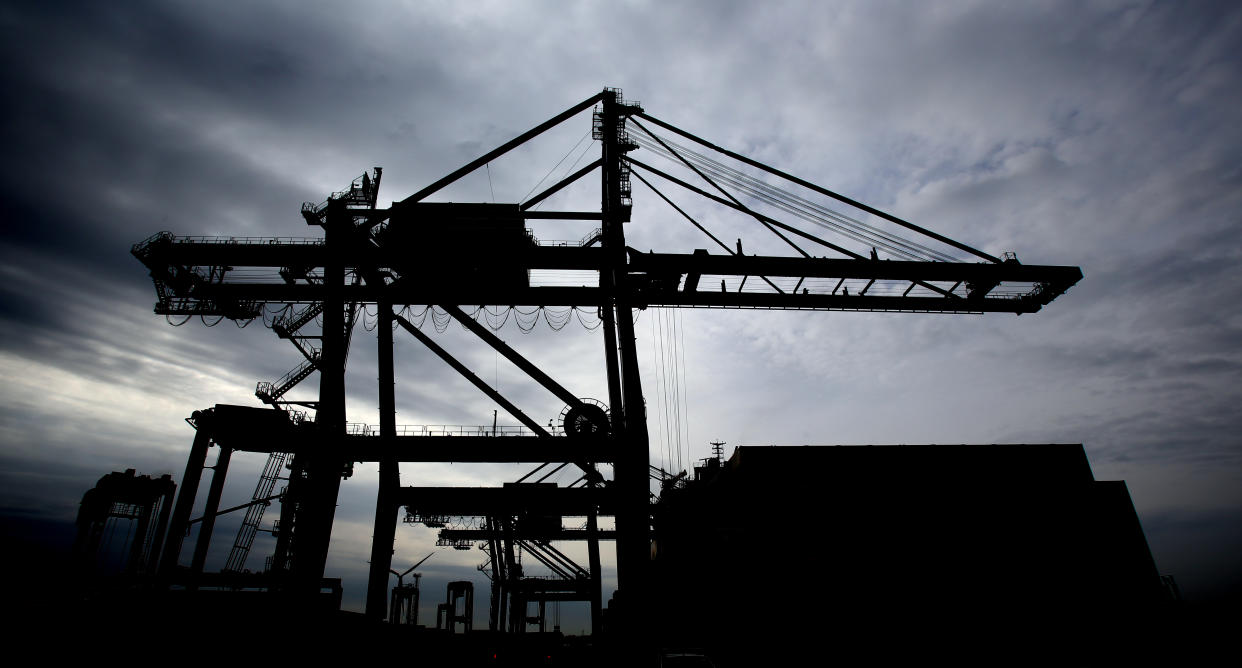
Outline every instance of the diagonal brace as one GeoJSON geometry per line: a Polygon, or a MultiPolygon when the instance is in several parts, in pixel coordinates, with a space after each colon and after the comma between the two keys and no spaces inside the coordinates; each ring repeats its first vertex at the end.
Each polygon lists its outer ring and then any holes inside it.
{"type": "Polygon", "coordinates": [[[514,417],[520,421],[541,437],[551,437],[547,430],[527,415],[476,375],[439,345],[400,315],[394,314],[395,321],[442,359],[496,402],[514,417]]]}
{"type": "Polygon", "coordinates": [[[497,336],[474,320],[454,305],[440,304],[441,308],[501,354],[529,375],[533,379],[570,406],[575,407],[582,405],[581,400],[509,346],[497,336]]]}
{"type": "MultiPolygon", "coordinates": [[[[512,415],[541,437],[552,438],[548,431],[528,416],[515,405],[510,402],[420,330],[403,317],[394,313],[393,317],[395,321],[491,398],[512,415]]],[[[578,460],[573,462],[593,484],[600,481],[601,477],[593,464],[578,460]]],[[[464,319],[477,326],[477,324],[454,307],[449,307],[461,315],[464,319]]],[[[582,403],[575,397],[574,402],[582,403]]]]}
{"type": "Polygon", "coordinates": [[[406,204],[420,201],[480,167],[569,118],[599,102],[603,96],[602,92],[596,94],[480,157],[430,185],[406,198],[402,203],[406,204]]]}
{"type": "Polygon", "coordinates": [[[596,160],[535,196],[520,205],[519,210],[526,211],[562,189],[576,181],[602,164],[602,159],[596,160]]]}

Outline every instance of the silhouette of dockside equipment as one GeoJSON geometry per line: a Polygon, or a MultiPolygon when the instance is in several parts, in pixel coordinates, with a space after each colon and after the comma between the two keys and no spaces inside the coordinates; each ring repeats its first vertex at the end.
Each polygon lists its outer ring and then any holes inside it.
{"type": "Polygon", "coordinates": [[[86,492],[81,501],[76,522],[76,535],[72,550],[73,563],[91,573],[149,576],[157,560],[159,547],[163,544],[176,487],[169,474],[156,478],[144,475],[138,476],[133,468],[122,472],[114,472],[101,477],[96,486],[86,492]],[[124,536],[117,540],[118,526],[123,520],[126,526],[124,536]]]}
{"type": "MultiPolygon", "coordinates": [[[[363,175],[325,201],[302,205],[303,219],[323,232],[320,237],[232,238],[178,237],[163,231],[134,246],[133,253],[149,270],[158,296],[154,311],[170,319],[262,321],[295,346],[301,360],[283,379],[259,383],[255,394],[268,408],[219,405],[194,413],[195,437],[160,568],[166,577],[200,578],[224,479],[231,451],[267,453],[269,462],[248,510],[226,572],[240,573],[264,507],[280,502],[276,549],[267,572],[273,589],[316,596],[325,590],[324,571],[341,480],[360,462],[378,462],[379,476],[365,613],[376,620],[398,614],[388,588],[399,509],[406,508],[406,520],[441,529],[441,546],[481,545],[488,559],[479,569],[491,579],[490,629],[520,632],[528,626],[527,604],[566,600],[589,601],[593,632],[603,622],[599,541],[615,539],[620,608],[609,615],[613,632],[624,633],[647,628],[646,610],[672,595],[669,573],[693,568],[692,559],[670,571],[670,556],[653,572],[648,433],[632,313],[637,309],[684,308],[935,313],[1035,313],[1082,279],[1078,267],[1021,264],[1011,252],[996,257],[719,146],[649,115],[614,89],[605,89],[400,201],[378,207],[381,168],[363,175]],[[460,203],[423,201],[454,182],[588,109],[600,157],[520,203],[460,203]],[[398,328],[426,347],[522,425],[430,430],[397,427],[392,342],[398,328]],[[603,335],[607,402],[581,398],[494,334],[493,311],[486,306],[563,323],[572,314],[596,318],[603,335]],[[428,317],[440,328],[455,321],[565,404],[559,425],[535,420],[421,330],[428,317]],[[642,252],[626,245],[624,229],[632,217],[632,183],[637,180],[710,241],[714,251],[642,252]],[[363,309],[375,312],[379,368],[379,425],[346,423],[344,373],[353,331],[363,309]],[[399,463],[492,462],[539,465],[515,482],[492,488],[402,487],[399,463]],[[793,250],[790,256],[744,254],[741,240],[727,245],[655,184],[713,202],[793,250]],[[178,559],[209,449],[219,450],[190,569],[180,568],[178,559]],[[588,211],[540,210],[548,198],[598,171],[601,207],[588,211]],[[576,242],[541,242],[525,226],[531,220],[579,221],[591,228],[576,242]],[[539,271],[592,272],[584,285],[543,284],[533,278],[539,271]],[[551,544],[569,540],[585,541],[588,563],[580,566],[551,544]],[[518,546],[552,575],[529,577],[512,555],[518,546]],[[290,400],[292,389],[317,372],[318,397],[290,400]],[[673,166],[662,170],[630,154],[640,147],[673,166]],[[446,517],[478,517],[473,528],[446,527],[446,517]],[[863,213],[846,215],[826,207],[830,199],[863,213]],[[548,481],[563,471],[575,472],[568,486],[548,481]],[[615,530],[600,530],[600,516],[615,517],[615,530]],[[569,517],[581,518],[579,530],[561,527],[569,517]]],[[[678,554],[677,541],[657,540],[657,553],[678,554]]],[[[683,481],[667,485],[683,497],[693,489],[683,481]]],[[[677,525],[670,510],[655,529],[677,525]]]]}

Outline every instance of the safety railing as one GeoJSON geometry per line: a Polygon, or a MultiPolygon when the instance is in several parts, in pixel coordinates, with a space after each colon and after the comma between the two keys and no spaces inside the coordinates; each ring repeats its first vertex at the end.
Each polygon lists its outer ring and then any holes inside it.
{"type": "MultiPolygon", "coordinates": [[[[489,425],[474,426],[470,425],[396,425],[396,436],[446,436],[495,437],[518,436],[530,437],[537,436],[536,432],[523,425],[499,425],[494,427],[489,425]]],[[[379,425],[360,423],[347,423],[346,434],[368,436],[381,434],[379,425]]],[[[561,426],[549,426],[544,429],[552,436],[564,436],[561,426]]]]}
{"type": "Polygon", "coordinates": [[[171,238],[174,243],[183,244],[257,244],[280,245],[323,245],[325,240],[321,237],[238,237],[216,236],[184,236],[171,238]]]}

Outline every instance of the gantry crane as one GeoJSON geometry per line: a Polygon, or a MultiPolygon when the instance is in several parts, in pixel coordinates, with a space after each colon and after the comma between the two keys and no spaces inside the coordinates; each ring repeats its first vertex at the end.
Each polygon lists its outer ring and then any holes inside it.
{"type": "MultiPolygon", "coordinates": [[[[340,480],[348,462],[379,461],[380,475],[367,610],[383,617],[397,511],[512,519],[520,513],[587,516],[593,620],[599,620],[598,514],[615,514],[619,588],[631,612],[641,609],[649,594],[648,435],[631,312],[635,309],[682,307],[952,313],[1034,313],[1082,279],[1078,267],[1022,265],[1013,254],[994,256],[714,144],[646,113],[614,89],[603,90],[387,208],[378,207],[373,194],[380,172],[353,187],[303,211],[306,222],[324,230],[317,238],[211,239],[158,234],[133,247],[156,283],[156,314],[251,320],[276,311],[300,313],[295,331],[317,316],[323,320],[320,347],[306,360],[321,376],[313,429],[301,428],[286,447],[302,475],[290,569],[304,588],[315,589],[323,575],[340,480]],[[399,324],[530,429],[532,436],[507,438],[502,449],[492,439],[397,435],[394,413],[392,337],[399,324]],[[495,336],[466,305],[597,308],[604,332],[608,405],[583,400],[495,336]],[[592,107],[592,132],[601,157],[525,201],[509,204],[428,202],[442,188],[592,107]],[[554,435],[478,377],[397,311],[408,305],[435,305],[567,404],[563,432],[554,435]],[[400,488],[397,461],[491,461],[571,464],[582,470],[582,486],[508,485],[502,489],[400,488]],[[380,428],[364,437],[346,432],[344,372],[351,312],[356,304],[378,305],[380,428]],[[644,252],[627,246],[624,227],[632,217],[632,180],[641,182],[722,251],[644,252]],[[756,230],[776,236],[794,255],[745,255],[741,243],[727,244],[656,185],[670,184],[754,220],[756,230]],[[601,206],[591,211],[546,211],[535,208],[544,200],[598,169],[601,206]],[[526,220],[577,220],[599,225],[577,245],[542,246],[525,228],[526,220]],[[575,286],[537,285],[530,280],[531,270],[597,271],[598,284],[575,286]],[[629,155],[640,146],[673,165],[662,169],[629,155]],[[823,204],[830,199],[864,213],[845,215],[823,204]],[[599,462],[613,465],[611,482],[596,471],[599,462]]],[[[503,522],[495,520],[485,540],[495,540],[503,522]]],[[[568,569],[571,579],[581,579],[583,570],[568,569]]],[[[618,612],[618,624],[637,618],[618,612]]]]}

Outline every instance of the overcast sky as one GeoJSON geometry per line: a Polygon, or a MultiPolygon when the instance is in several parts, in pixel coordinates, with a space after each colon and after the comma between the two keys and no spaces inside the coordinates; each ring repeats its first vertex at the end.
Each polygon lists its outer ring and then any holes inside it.
{"type": "MultiPolygon", "coordinates": [[[[254,382],[275,379],[298,362],[298,352],[260,324],[172,327],[151,311],[155,292],[129,246],[162,229],[181,235],[314,236],[297,212],[375,165],[384,167],[380,202],[397,201],[487,150],[607,86],[619,87],[657,118],[994,254],[1013,250],[1024,263],[1081,266],[1085,280],[1038,314],[1020,317],[741,311],[643,312],[637,322],[656,464],[676,467],[671,432],[681,433],[681,465],[708,455],[710,439],[736,444],[1083,442],[1098,480],[1126,479],[1160,571],[1176,576],[1189,597],[1216,597],[1242,588],[1242,281],[1238,277],[1242,205],[1242,11],[1220,2],[737,2],[687,2],[129,3],[47,2],[0,5],[3,163],[0,287],[0,508],[7,517],[59,526],[73,518],[81,493],[112,469],[180,476],[193,434],[182,418],[217,403],[256,405],[254,382]],[[665,427],[659,356],[675,323],[683,354],[681,427],[665,427]]],[[[399,424],[489,424],[494,405],[408,337],[397,334],[399,424]]],[[[518,202],[566,155],[595,157],[589,113],[436,196],[441,200],[518,202]]],[[[605,399],[600,338],[574,321],[562,331],[504,329],[501,336],[582,396],[605,399]]],[[[346,577],[346,605],[361,608],[376,472],[366,464],[343,487],[328,574],[346,577]]],[[[538,420],[554,419],[563,405],[452,327],[439,339],[538,420]]],[[[686,252],[712,244],[636,182],[628,242],[641,249],[686,252]]],[[[376,423],[374,335],[359,333],[350,363],[349,420],[376,423]]],[[[688,210],[752,252],[784,252],[756,229],[682,195],[688,210]]],[[[447,579],[474,578],[482,553],[442,551],[422,569],[433,604],[447,579]]],[[[404,485],[514,479],[504,467],[404,467],[404,485]]],[[[402,570],[432,550],[433,531],[400,527],[394,566],[402,570]]],[[[235,457],[225,505],[248,499],[264,458],[235,457]]],[[[590,225],[564,223],[537,228],[541,238],[578,239],[590,225]]],[[[599,200],[589,189],[567,192],[549,206],[586,209],[599,200]]],[[[238,520],[220,521],[217,543],[229,543],[238,520]]],[[[261,543],[247,565],[261,568],[261,543]]]]}

